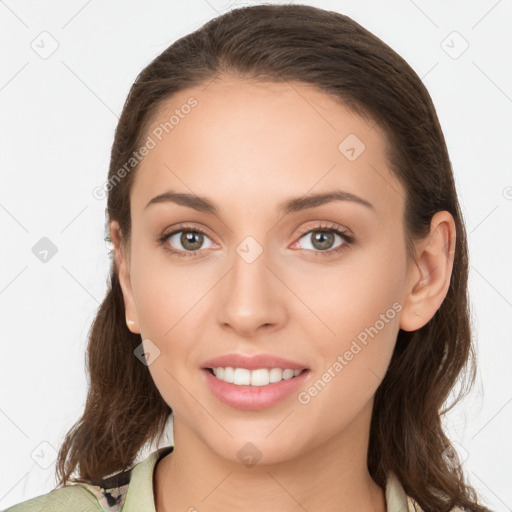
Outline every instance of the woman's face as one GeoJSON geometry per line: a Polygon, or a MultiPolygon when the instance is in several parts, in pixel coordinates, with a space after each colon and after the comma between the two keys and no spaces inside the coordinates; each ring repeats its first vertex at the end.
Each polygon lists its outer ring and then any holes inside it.
{"type": "Polygon", "coordinates": [[[132,229],[130,251],[120,270],[130,277],[122,280],[127,316],[142,337],[155,385],[174,412],[175,435],[194,437],[220,456],[238,462],[251,453],[263,463],[284,461],[328,441],[353,442],[356,436],[367,435],[374,395],[388,368],[401,322],[402,307],[413,278],[406,259],[403,220],[405,190],[389,170],[383,137],[376,125],[350,112],[329,96],[308,85],[296,83],[257,83],[223,76],[205,86],[180,91],[161,108],[144,139],[146,147],[131,194],[132,229]],[[270,355],[288,359],[307,369],[290,393],[271,403],[264,385],[238,389],[267,396],[262,402],[248,398],[237,405],[218,397],[207,383],[216,378],[203,368],[208,360],[227,354],[270,355]],[[187,207],[183,201],[150,200],[168,191],[205,198],[217,211],[209,211],[198,198],[187,207]],[[311,195],[351,193],[362,201],[338,199],[306,201],[311,195]],[[349,239],[333,231],[347,232],[349,239]],[[174,233],[160,244],[158,239],[174,233]]]}

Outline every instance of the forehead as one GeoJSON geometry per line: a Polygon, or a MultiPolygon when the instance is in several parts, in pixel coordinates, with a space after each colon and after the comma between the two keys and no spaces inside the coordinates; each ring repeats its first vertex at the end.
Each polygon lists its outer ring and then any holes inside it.
{"type": "Polygon", "coordinates": [[[151,198],[169,189],[215,198],[221,206],[225,203],[248,207],[247,199],[252,198],[253,207],[259,204],[281,203],[283,199],[337,188],[359,195],[373,203],[381,214],[399,214],[404,192],[400,184],[388,168],[385,136],[371,119],[362,118],[334,98],[311,85],[297,82],[258,82],[229,77],[220,77],[203,85],[180,91],[162,103],[153,117],[144,137],[152,146],[140,164],[132,193],[132,210],[142,210],[151,198]]]}

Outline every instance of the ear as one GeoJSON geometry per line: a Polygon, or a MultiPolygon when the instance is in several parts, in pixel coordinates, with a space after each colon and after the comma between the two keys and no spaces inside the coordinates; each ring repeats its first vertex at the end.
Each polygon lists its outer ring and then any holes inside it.
{"type": "Polygon", "coordinates": [[[456,242],[456,229],[452,215],[446,211],[439,211],[432,217],[429,235],[416,246],[417,263],[413,262],[409,271],[408,282],[408,293],[404,300],[402,312],[400,319],[400,328],[405,331],[414,331],[424,326],[434,315],[441,305],[448,291],[452,273],[456,242]]]}
{"type": "Polygon", "coordinates": [[[114,246],[114,252],[115,266],[122,291],[124,300],[127,327],[132,333],[140,334],[139,322],[131,285],[130,274],[130,264],[129,255],[124,253],[128,250],[123,244],[122,233],[118,221],[110,221],[110,237],[114,246]]]}

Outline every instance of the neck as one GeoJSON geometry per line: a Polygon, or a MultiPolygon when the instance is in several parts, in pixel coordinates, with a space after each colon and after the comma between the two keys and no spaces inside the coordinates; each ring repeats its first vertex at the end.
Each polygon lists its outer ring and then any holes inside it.
{"type": "MultiPolygon", "coordinates": [[[[361,421],[355,421],[340,434],[321,444],[310,444],[305,446],[299,457],[272,464],[255,464],[250,467],[221,457],[178,420],[174,417],[174,451],[158,462],[154,473],[155,503],[157,512],[193,511],[224,512],[228,510],[298,512],[354,512],[362,510],[374,512],[387,512],[384,490],[371,479],[366,462],[368,439],[368,431],[361,427],[361,421]]],[[[368,414],[362,414],[361,420],[368,420],[368,414]]]]}

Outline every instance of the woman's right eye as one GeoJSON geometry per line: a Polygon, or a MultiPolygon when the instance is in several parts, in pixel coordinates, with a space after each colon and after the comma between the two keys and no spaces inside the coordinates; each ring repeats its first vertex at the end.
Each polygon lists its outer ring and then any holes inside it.
{"type": "Polygon", "coordinates": [[[165,245],[165,249],[174,254],[181,257],[193,257],[198,255],[199,250],[203,248],[202,246],[205,240],[205,238],[211,241],[205,232],[197,228],[192,229],[185,229],[175,230],[170,233],[163,235],[159,240],[162,245],[165,245]],[[184,248],[175,248],[180,245],[184,248]]]}

